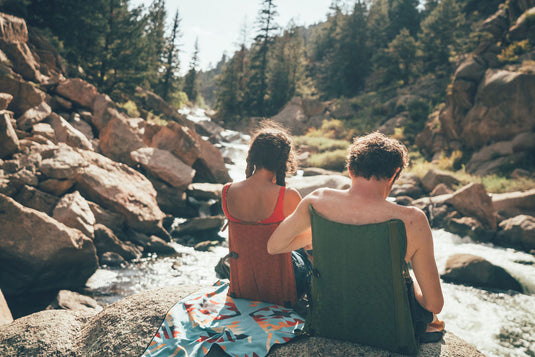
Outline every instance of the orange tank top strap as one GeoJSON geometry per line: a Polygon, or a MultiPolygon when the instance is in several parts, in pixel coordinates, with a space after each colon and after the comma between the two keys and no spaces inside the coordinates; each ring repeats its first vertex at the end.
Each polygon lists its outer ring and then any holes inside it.
{"type": "Polygon", "coordinates": [[[261,221],[260,223],[267,224],[274,223],[278,223],[284,220],[285,216],[284,215],[284,203],[285,187],[281,187],[280,189],[275,208],[271,216],[261,221]]]}

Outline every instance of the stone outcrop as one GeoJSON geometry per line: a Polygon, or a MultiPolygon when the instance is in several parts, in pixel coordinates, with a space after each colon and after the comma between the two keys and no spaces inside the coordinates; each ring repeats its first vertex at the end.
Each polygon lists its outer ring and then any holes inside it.
{"type": "Polygon", "coordinates": [[[469,254],[456,254],[449,257],[446,263],[445,272],[441,274],[441,278],[446,281],[451,282],[479,287],[512,290],[522,292],[522,287],[519,282],[515,279],[501,267],[492,264],[483,258],[469,254]]]}
{"type": "Polygon", "coordinates": [[[430,192],[439,184],[443,184],[450,188],[460,184],[460,182],[453,174],[443,171],[435,169],[430,169],[426,174],[421,181],[423,186],[426,190],[430,192]]]}
{"type": "Polygon", "coordinates": [[[78,230],[70,228],[56,221],[44,213],[23,206],[12,199],[0,194],[0,219],[3,223],[0,232],[0,279],[3,292],[7,295],[44,291],[55,289],[80,288],[95,271],[97,267],[97,260],[94,246],[91,240],[78,230]]]}
{"type": "Polygon", "coordinates": [[[117,116],[110,120],[104,129],[100,133],[100,148],[103,154],[114,160],[128,164],[132,164],[133,162],[130,153],[144,146],[142,138],[139,134],[136,126],[137,122],[133,119],[127,118],[123,116],[117,116]]]}
{"type": "Polygon", "coordinates": [[[70,79],[66,79],[60,82],[56,88],[56,93],[73,102],[81,106],[87,108],[92,108],[95,98],[98,94],[97,89],[92,85],[78,78],[74,78],[70,79]]]}
{"type": "Polygon", "coordinates": [[[53,218],[69,227],[78,229],[90,238],[94,238],[94,232],[95,218],[91,210],[87,201],[82,197],[78,191],[66,195],[61,198],[55,207],[52,214],[53,218]]]}
{"type": "Polygon", "coordinates": [[[535,73],[529,61],[504,65],[498,59],[498,54],[514,41],[533,40],[533,27],[528,19],[532,17],[533,5],[528,1],[509,1],[483,23],[479,31],[483,35],[476,50],[460,63],[448,88],[446,105],[442,107],[438,116],[431,116],[423,132],[419,134],[416,141],[419,146],[431,153],[448,152],[460,149],[474,151],[474,155],[466,167],[468,172],[483,175],[498,173],[510,173],[515,167],[523,166],[527,168],[533,165],[533,149],[512,150],[511,141],[520,134],[533,136],[535,132],[535,125],[533,120],[535,88],[535,73]]]}
{"type": "Polygon", "coordinates": [[[445,202],[452,205],[460,212],[465,215],[478,218],[483,224],[492,230],[495,230],[497,226],[497,221],[496,212],[492,203],[492,201],[483,184],[472,183],[460,189],[451,195],[445,202]]]}
{"type": "Polygon", "coordinates": [[[156,193],[151,183],[145,176],[125,165],[113,161],[99,154],[89,151],[80,151],[83,157],[90,165],[77,172],[76,181],[79,189],[82,194],[105,208],[109,208],[122,214],[130,226],[143,232],[152,233],[158,231],[157,227],[164,215],[157,205],[156,198],[156,193]]]}
{"type": "MultiPolygon", "coordinates": [[[[160,288],[131,296],[107,307],[96,315],[90,312],[76,312],[64,310],[52,310],[44,311],[21,318],[8,325],[0,327],[0,355],[29,355],[94,356],[140,356],[144,351],[158,329],[165,315],[176,302],[197,290],[196,286],[160,288]]],[[[272,349],[268,356],[356,356],[360,355],[373,356],[384,356],[391,353],[376,348],[340,341],[316,337],[302,338],[272,349]]],[[[418,356],[484,356],[477,349],[450,333],[446,333],[441,342],[422,345],[418,356]]]]}
{"type": "Polygon", "coordinates": [[[11,116],[8,112],[0,112],[0,159],[4,159],[8,158],[13,154],[19,151],[19,141],[11,122],[11,116]]]}
{"type": "Polygon", "coordinates": [[[145,147],[131,152],[130,154],[133,161],[140,164],[144,168],[151,174],[161,179],[174,187],[184,189],[191,183],[196,171],[194,170],[168,151],[154,148],[145,147]]]}

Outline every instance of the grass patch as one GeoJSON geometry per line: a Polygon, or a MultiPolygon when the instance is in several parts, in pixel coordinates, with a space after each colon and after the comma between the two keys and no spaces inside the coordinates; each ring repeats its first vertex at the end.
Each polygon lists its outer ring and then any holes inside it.
{"type": "Polygon", "coordinates": [[[307,151],[318,153],[322,153],[330,151],[342,150],[346,151],[349,145],[349,142],[345,140],[331,139],[323,137],[313,136],[298,136],[293,139],[298,149],[302,147],[307,151]]]}
{"type": "Polygon", "coordinates": [[[524,191],[535,187],[535,179],[527,177],[525,178],[510,178],[499,175],[478,176],[468,173],[462,168],[458,170],[454,170],[457,160],[462,156],[462,152],[455,152],[449,157],[443,157],[432,163],[427,161],[418,153],[411,150],[409,156],[411,160],[410,165],[406,171],[413,174],[422,179],[430,169],[437,169],[450,172],[462,183],[456,189],[461,187],[470,183],[482,183],[489,193],[500,193],[518,191],[524,191]]]}
{"type": "Polygon", "coordinates": [[[342,172],[345,168],[346,164],[347,149],[337,149],[339,150],[330,151],[321,153],[313,154],[308,158],[305,164],[306,166],[323,168],[324,169],[342,172]]]}

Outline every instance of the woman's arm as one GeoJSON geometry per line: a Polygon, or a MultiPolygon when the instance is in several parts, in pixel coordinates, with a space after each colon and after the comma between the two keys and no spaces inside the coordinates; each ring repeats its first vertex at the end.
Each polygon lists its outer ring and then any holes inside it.
{"type": "Polygon", "coordinates": [[[420,210],[415,209],[412,215],[410,227],[407,233],[409,238],[413,240],[416,245],[416,249],[411,259],[411,263],[414,273],[416,279],[414,283],[415,296],[419,303],[426,309],[434,313],[438,314],[442,309],[444,302],[443,296],[440,284],[440,280],[434,256],[433,240],[431,230],[425,214],[420,210]]]}
{"type": "Polygon", "coordinates": [[[308,206],[310,202],[309,198],[304,198],[298,205],[294,212],[285,219],[273,233],[268,241],[267,248],[269,254],[277,254],[289,252],[311,244],[312,240],[310,228],[310,218],[308,210],[308,206]]]}

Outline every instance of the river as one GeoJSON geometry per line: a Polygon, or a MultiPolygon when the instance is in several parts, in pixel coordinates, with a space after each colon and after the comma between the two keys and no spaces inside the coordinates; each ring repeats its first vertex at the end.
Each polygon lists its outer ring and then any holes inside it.
{"type": "MultiPolygon", "coordinates": [[[[445,300],[444,309],[438,317],[446,322],[446,329],[452,332],[475,346],[488,356],[535,356],[535,256],[520,251],[498,247],[488,244],[476,243],[468,238],[462,238],[442,230],[433,229],[433,236],[435,247],[435,256],[439,271],[443,271],[447,257],[457,253],[467,253],[480,256],[505,269],[522,284],[525,294],[497,291],[488,291],[470,287],[446,283],[442,283],[445,300]]],[[[106,305],[138,292],[163,286],[193,284],[212,284],[217,280],[214,267],[220,258],[229,251],[225,243],[209,252],[200,252],[176,243],[171,243],[180,254],[176,257],[147,257],[131,263],[123,268],[99,268],[87,283],[87,293],[91,294],[100,304],[106,305]]],[[[230,175],[234,181],[243,179],[248,136],[226,130],[221,136],[232,140],[221,143],[221,149],[225,157],[234,163],[228,165],[230,175]]],[[[208,120],[201,109],[183,112],[193,121],[208,120]]]]}

